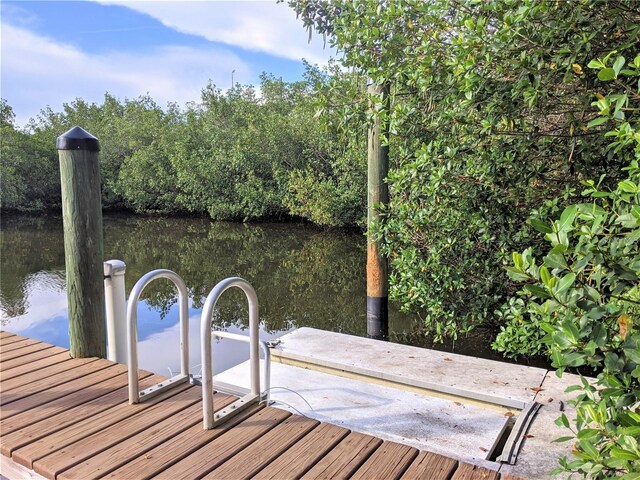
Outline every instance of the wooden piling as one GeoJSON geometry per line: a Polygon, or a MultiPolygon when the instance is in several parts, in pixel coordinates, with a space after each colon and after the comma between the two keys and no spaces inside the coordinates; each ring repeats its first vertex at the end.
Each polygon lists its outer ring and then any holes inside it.
{"type": "MultiPolygon", "coordinates": [[[[388,130],[384,133],[380,116],[374,113],[374,119],[368,135],[368,221],[367,236],[368,240],[367,251],[367,335],[372,338],[386,339],[388,335],[388,269],[387,260],[380,250],[380,243],[373,240],[371,233],[382,219],[377,207],[381,205],[385,206],[388,204],[389,196],[388,186],[385,181],[388,173],[389,157],[389,150],[388,145],[383,145],[381,139],[383,133],[388,134],[388,130]]],[[[388,112],[389,90],[389,84],[381,85],[371,84],[368,89],[370,95],[381,97],[388,112]]]]}
{"type": "Polygon", "coordinates": [[[103,276],[103,243],[100,176],[99,171],[99,141],[93,136],[78,126],[58,137],[56,145],[59,155],[61,182],[67,292],[69,313],[70,352],[73,358],[94,357],[106,358],[106,341],[104,311],[103,276]]]}

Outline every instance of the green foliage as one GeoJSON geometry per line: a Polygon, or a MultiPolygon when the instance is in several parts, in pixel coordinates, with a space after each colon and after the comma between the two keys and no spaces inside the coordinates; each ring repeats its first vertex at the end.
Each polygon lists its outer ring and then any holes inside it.
{"type": "Polygon", "coordinates": [[[41,138],[34,138],[17,129],[14,124],[14,115],[10,106],[3,99],[0,103],[0,179],[1,183],[0,194],[0,204],[2,208],[26,211],[40,210],[60,206],[59,179],[59,173],[57,159],[57,154],[54,148],[48,148],[41,138]]]}
{"type": "MultiPolygon", "coordinates": [[[[176,198],[176,172],[172,160],[176,144],[184,127],[181,124],[181,114],[176,106],[170,106],[166,114],[149,99],[148,104],[139,112],[141,117],[135,124],[145,124],[145,133],[156,132],[147,139],[139,138],[140,144],[131,147],[131,152],[123,157],[117,176],[117,180],[114,184],[114,190],[122,196],[127,206],[138,212],[156,213],[179,212],[183,210],[176,198]]],[[[131,107],[132,103],[128,103],[127,107],[131,107]]]]}
{"type": "Polygon", "coordinates": [[[289,128],[296,117],[292,111],[305,86],[301,84],[288,84],[265,75],[262,79],[261,96],[251,87],[242,87],[237,85],[225,95],[213,85],[209,85],[203,92],[202,104],[187,112],[187,131],[193,134],[180,143],[177,153],[173,159],[181,192],[179,199],[190,211],[206,211],[213,219],[251,219],[280,216],[287,213],[282,204],[286,189],[287,171],[303,160],[300,147],[301,142],[289,128]]]}
{"type": "Polygon", "coordinates": [[[103,104],[88,103],[80,98],[63,106],[62,113],[45,108],[22,132],[14,128],[11,108],[2,101],[2,206],[7,209],[34,210],[60,206],[60,192],[55,138],[77,124],[99,138],[101,146],[100,159],[103,205],[107,208],[126,208],[142,213],[185,213],[207,214],[217,220],[247,220],[299,216],[321,225],[340,226],[360,224],[364,214],[366,168],[363,161],[364,153],[343,145],[332,130],[323,126],[315,114],[315,99],[327,85],[328,74],[308,65],[305,79],[290,84],[263,73],[259,90],[238,84],[225,93],[210,84],[202,91],[201,103],[189,105],[183,110],[172,104],[163,109],[147,96],[121,101],[106,93],[103,104]]]}
{"type": "Polygon", "coordinates": [[[640,54],[631,61],[613,51],[601,60],[590,61],[589,67],[597,71],[597,79],[614,85],[606,95],[598,94],[593,104],[601,115],[590,122],[590,126],[607,124],[613,128],[604,135],[612,140],[607,150],[617,155],[629,150],[635,158],[625,170],[628,175],[611,190],[604,189],[604,176],[597,181],[587,179],[582,194],[592,200],[567,206],[551,224],[535,217],[530,220],[532,226],[543,234],[550,247],[539,265],[530,248],[512,255],[513,266],[507,268],[508,275],[517,282],[526,282],[518,297],[512,299],[501,310],[508,322],[496,340],[495,347],[512,356],[537,352],[542,347],[548,352],[559,375],[567,368],[597,372],[595,385],[583,379],[582,384],[567,391],[581,391],[575,401],[577,417],[574,428],[564,414],[557,423],[571,429],[574,434],[559,440],[575,439],[574,462],[563,458],[556,472],[578,472],[591,478],[637,478],[640,473],[640,450],[637,440],[640,436],[640,331],[638,327],[640,306],[640,123],[628,112],[635,112],[640,102],[640,83],[636,90],[623,88],[640,80],[640,54]]]}
{"type": "MultiPolygon", "coordinates": [[[[505,319],[491,315],[517,288],[500,267],[507,264],[510,251],[541,245],[526,219],[534,209],[549,214],[562,207],[582,180],[610,173],[605,181],[610,186],[620,179],[620,166],[629,164],[630,148],[608,149],[609,140],[601,135],[605,123],[592,123],[595,115],[590,105],[596,93],[610,99],[614,109],[625,100],[610,98],[606,90],[596,91],[598,76],[626,82],[621,74],[628,64],[616,63],[616,55],[630,57],[639,42],[640,18],[633,2],[589,0],[573,2],[510,0],[395,0],[383,3],[377,0],[293,0],[289,2],[308,27],[323,33],[344,55],[344,65],[378,83],[391,82],[391,108],[386,112],[379,99],[371,99],[389,125],[392,168],[389,174],[391,197],[386,224],[378,234],[385,238],[392,268],[391,295],[407,309],[422,312],[428,330],[438,335],[455,336],[481,323],[500,323],[505,319]],[[605,74],[588,67],[590,59],[603,57],[614,48],[618,52],[607,60],[605,74]]],[[[340,114],[346,130],[359,131],[364,107],[350,89],[343,89],[344,97],[355,99],[349,104],[327,102],[326,115],[340,114]]],[[[620,123],[617,136],[623,140],[631,133],[620,123]]],[[[625,111],[627,120],[638,119],[638,111],[625,111]]]]}
{"type": "MultiPolygon", "coordinates": [[[[636,440],[640,432],[640,335],[637,322],[640,311],[640,170],[636,161],[627,169],[630,175],[611,192],[601,191],[594,182],[587,182],[587,193],[594,197],[592,202],[571,205],[565,209],[559,219],[550,224],[539,225],[551,247],[539,266],[531,250],[513,254],[513,266],[507,269],[513,280],[527,282],[518,299],[511,302],[508,307],[512,314],[509,325],[503,329],[496,342],[497,347],[513,355],[532,353],[544,345],[560,375],[567,367],[599,372],[595,387],[585,380],[578,389],[582,391],[575,401],[577,416],[574,432],[577,437],[574,462],[563,459],[559,471],[578,471],[593,478],[608,478],[616,474],[640,474],[640,452],[636,440]],[[525,335],[531,335],[529,339],[520,340],[525,335]]],[[[569,421],[563,416],[558,423],[569,427],[569,421]]]]}
{"type": "Polygon", "coordinates": [[[305,154],[314,161],[307,162],[305,166],[293,169],[290,173],[285,204],[292,214],[307,218],[320,225],[337,226],[357,225],[364,226],[366,209],[367,162],[366,125],[363,117],[354,127],[354,119],[345,107],[364,97],[363,93],[366,87],[361,76],[342,71],[336,64],[330,64],[326,73],[315,69],[308,69],[305,77],[314,90],[314,101],[304,106],[306,115],[312,115],[315,121],[313,130],[304,137],[312,139],[305,147],[305,154]]]}

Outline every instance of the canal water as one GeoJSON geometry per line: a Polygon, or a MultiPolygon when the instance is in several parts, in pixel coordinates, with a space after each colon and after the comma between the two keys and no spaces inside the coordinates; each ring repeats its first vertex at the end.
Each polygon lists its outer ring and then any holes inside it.
{"type": "MultiPolygon", "coordinates": [[[[127,294],[142,275],[154,269],[168,268],[183,277],[189,291],[190,337],[190,360],[192,371],[199,371],[199,330],[201,309],[206,296],[219,281],[231,276],[242,276],[256,288],[260,306],[261,338],[267,340],[299,327],[310,327],[362,336],[366,335],[365,240],[361,234],[336,231],[324,231],[310,226],[287,223],[243,224],[211,221],[201,218],[163,218],[108,214],[104,218],[105,259],[119,259],[127,263],[126,280],[127,294]]],[[[36,217],[4,214],[1,219],[0,240],[0,319],[2,329],[65,347],[69,346],[62,221],[60,216],[36,217]]],[[[179,334],[177,296],[171,283],[163,279],[151,284],[145,291],[138,308],[139,367],[162,375],[179,370],[179,334]]],[[[419,333],[420,321],[418,317],[401,314],[392,304],[390,310],[390,341],[439,348],[487,358],[500,358],[489,349],[490,340],[481,332],[454,345],[433,345],[419,333]]],[[[247,334],[248,316],[245,296],[236,288],[223,294],[213,320],[214,328],[247,334]]],[[[214,346],[214,371],[219,372],[243,361],[247,356],[247,345],[225,340],[214,346]]]]}

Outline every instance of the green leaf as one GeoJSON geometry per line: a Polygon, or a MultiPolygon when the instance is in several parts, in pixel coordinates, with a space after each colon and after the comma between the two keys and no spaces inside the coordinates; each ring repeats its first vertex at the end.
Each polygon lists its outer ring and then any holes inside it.
{"type": "Polygon", "coordinates": [[[512,252],[512,260],[515,267],[519,270],[523,270],[524,268],[524,263],[523,258],[521,254],[517,252],[512,252]]]}
{"type": "Polygon", "coordinates": [[[632,472],[623,475],[619,477],[616,477],[616,480],[639,480],[640,477],[638,473],[636,472],[632,472]]]}
{"type": "Polygon", "coordinates": [[[604,68],[597,74],[598,78],[602,81],[609,81],[615,79],[617,76],[617,74],[613,68],[604,68]]]}
{"type": "Polygon", "coordinates": [[[637,364],[640,364],[640,335],[633,335],[628,338],[625,342],[624,347],[624,352],[628,359],[637,364]]]}
{"type": "Polygon", "coordinates": [[[547,268],[543,265],[544,266],[541,266],[539,271],[542,282],[549,288],[551,288],[550,286],[551,276],[547,268]]]}
{"type": "Polygon", "coordinates": [[[601,323],[596,323],[593,329],[591,336],[593,340],[598,347],[599,348],[603,348],[606,342],[607,338],[607,328],[601,323]]]}
{"type": "Polygon", "coordinates": [[[588,128],[596,127],[605,123],[609,120],[609,118],[604,116],[599,116],[589,122],[587,125],[588,128]]]}
{"type": "Polygon", "coordinates": [[[615,458],[631,461],[639,460],[640,456],[632,452],[623,449],[618,447],[612,447],[610,450],[611,455],[615,458]]]}
{"type": "Polygon", "coordinates": [[[574,391],[582,390],[584,388],[580,385],[573,385],[568,387],[564,390],[565,392],[566,393],[570,393],[574,391]]]}
{"type": "Polygon", "coordinates": [[[586,361],[586,355],[581,353],[574,352],[565,355],[563,361],[564,359],[564,365],[571,367],[576,367],[580,366],[585,365],[586,361]]]}
{"type": "Polygon", "coordinates": [[[569,289],[573,284],[575,282],[576,276],[574,273],[570,273],[566,275],[559,281],[556,292],[558,294],[562,293],[569,289]]]}
{"type": "MultiPolygon", "coordinates": [[[[552,268],[567,269],[568,266],[563,256],[558,254],[551,254],[544,257],[544,262],[548,267],[552,268]]],[[[558,247],[562,247],[565,251],[567,249],[563,246],[558,245],[554,250],[558,247]]]]}
{"type": "Polygon", "coordinates": [[[555,420],[555,423],[559,426],[563,426],[567,428],[569,428],[569,421],[566,415],[566,414],[563,413],[559,418],[555,420]]]}
{"type": "Polygon", "coordinates": [[[532,218],[528,220],[528,222],[533,228],[539,232],[546,234],[554,232],[550,225],[537,219],[532,218]]]}
{"type": "Polygon", "coordinates": [[[582,428],[578,433],[577,438],[581,440],[584,440],[598,436],[601,432],[597,429],[589,428],[582,428]]]}
{"type": "Polygon", "coordinates": [[[556,244],[549,253],[551,255],[558,254],[562,254],[566,252],[567,251],[567,247],[566,246],[561,244],[556,244]]]}
{"type": "Polygon", "coordinates": [[[542,299],[546,299],[551,298],[551,295],[543,288],[537,285],[525,285],[524,290],[537,297],[542,299]]]}
{"type": "Polygon", "coordinates": [[[596,69],[605,68],[605,64],[602,61],[593,59],[595,60],[591,60],[587,66],[589,68],[596,69]]]}
{"type": "Polygon", "coordinates": [[[520,270],[516,268],[512,267],[506,267],[506,270],[509,277],[516,281],[526,281],[530,279],[530,276],[524,273],[520,270]]]}
{"type": "MultiPolygon", "coordinates": [[[[564,348],[573,346],[575,342],[572,338],[565,333],[557,332],[552,335],[553,340],[559,347],[564,348]]],[[[554,365],[561,366],[559,365],[566,366],[566,362],[563,354],[558,350],[557,350],[552,353],[554,365]]]]}
{"type": "Polygon", "coordinates": [[[560,219],[558,223],[558,227],[560,231],[565,231],[570,230],[572,226],[576,216],[578,209],[578,205],[574,204],[566,208],[562,213],[560,219]]]}
{"type": "Polygon", "coordinates": [[[578,442],[579,448],[592,459],[594,459],[594,460],[598,458],[598,452],[594,446],[590,441],[586,440],[583,440],[578,442]]]}
{"type": "Polygon", "coordinates": [[[621,190],[625,192],[632,193],[636,193],[638,189],[637,187],[632,181],[628,180],[624,180],[624,181],[619,182],[618,187],[621,190]]]}
{"type": "Polygon", "coordinates": [[[617,78],[618,73],[619,74],[625,63],[625,58],[622,56],[618,56],[615,61],[613,65],[613,69],[615,72],[617,78]]]}

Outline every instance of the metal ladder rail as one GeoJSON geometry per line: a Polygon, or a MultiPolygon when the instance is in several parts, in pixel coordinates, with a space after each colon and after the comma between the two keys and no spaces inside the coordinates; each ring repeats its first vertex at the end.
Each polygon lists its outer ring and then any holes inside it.
{"type": "Polygon", "coordinates": [[[181,277],[174,272],[166,269],[159,269],[150,272],[141,277],[132,289],[127,305],[127,321],[128,367],[129,403],[134,404],[142,402],[172,387],[189,381],[189,355],[188,334],[189,330],[188,303],[188,292],[185,284],[181,277]],[[178,291],[180,326],[181,373],[142,391],[139,390],[138,373],[138,355],[137,348],[138,344],[137,327],[137,307],[141,294],[148,284],[159,278],[164,278],[172,281],[178,291]]]}
{"type": "MultiPolygon", "coordinates": [[[[266,341],[259,340],[258,343],[264,355],[264,361],[262,375],[261,389],[262,391],[261,396],[268,404],[270,400],[270,387],[271,365],[271,356],[270,349],[266,341]]],[[[212,337],[218,339],[228,339],[246,343],[250,343],[250,337],[230,332],[222,331],[212,331],[212,337]]],[[[213,388],[224,392],[224,387],[214,381],[213,388]]],[[[224,412],[225,410],[220,411],[224,412]]]]}
{"type": "MultiPolygon", "coordinates": [[[[232,277],[219,282],[208,295],[203,308],[201,319],[201,350],[202,372],[203,422],[204,429],[211,429],[248,407],[259,402],[261,398],[259,366],[259,328],[258,301],[256,293],[252,286],[244,279],[237,277],[232,277]],[[229,288],[238,287],[244,292],[248,302],[249,312],[249,323],[250,365],[251,387],[250,393],[242,397],[224,409],[214,414],[213,385],[212,350],[211,344],[212,336],[211,321],[216,304],[220,296],[229,288]]],[[[225,337],[239,339],[231,334],[223,333],[225,337]]],[[[269,362],[271,356],[267,353],[265,360],[269,362]]],[[[239,336],[245,342],[246,337],[239,336]]],[[[269,366],[267,372],[271,371],[269,366]]]]}

